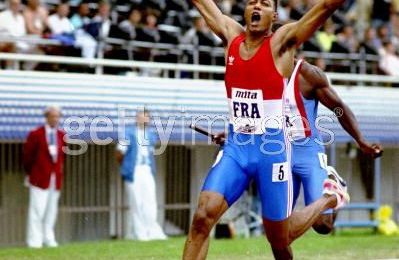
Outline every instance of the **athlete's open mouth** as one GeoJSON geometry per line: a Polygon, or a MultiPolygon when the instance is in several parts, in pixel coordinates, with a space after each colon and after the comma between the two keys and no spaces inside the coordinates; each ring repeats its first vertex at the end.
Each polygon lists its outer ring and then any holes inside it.
{"type": "Polygon", "coordinates": [[[251,17],[251,22],[256,22],[260,21],[261,17],[259,13],[255,12],[254,12],[251,17]]]}

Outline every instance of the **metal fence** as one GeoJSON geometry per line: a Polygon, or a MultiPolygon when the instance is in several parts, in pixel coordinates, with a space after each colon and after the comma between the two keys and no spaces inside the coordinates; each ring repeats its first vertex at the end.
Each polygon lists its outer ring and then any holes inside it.
{"type": "MultiPolygon", "coordinates": [[[[110,196],[111,179],[116,177],[112,157],[112,146],[98,146],[90,145],[87,152],[79,156],[67,157],[65,168],[65,180],[60,201],[60,207],[56,232],[58,240],[62,242],[74,240],[104,239],[110,237],[110,212],[121,212],[122,206],[111,207],[110,196]]],[[[25,175],[22,166],[22,143],[0,143],[0,245],[20,245],[24,243],[25,239],[28,199],[28,188],[23,186],[25,175]]]]}
{"type": "Polygon", "coordinates": [[[24,177],[22,173],[23,169],[22,168],[21,159],[22,145],[19,143],[1,143],[0,146],[0,228],[1,232],[0,241],[0,245],[15,245],[22,242],[24,239],[26,220],[27,204],[28,190],[22,186],[24,177]]]}
{"type": "MultiPolygon", "coordinates": [[[[89,145],[86,153],[78,156],[67,156],[65,164],[65,177],[61,195],[59,212],[56,229],[56,236],[59,242],[63,243],[73,241],[97,240],[124,237],[126,208],[122,183],[114,157],[114,145],[103,146],[99,145],[89,145]]],[[[20,141],[12,143],[0,143],[0,246],[14,246],[23,245],[25,241],[28,200],[28,189],[23,186],[25,175],[22,166],[22,149],[23,145],[20,141]]],[[[181,146],[170,146],[165,154],[167,168],[159,170],[165,171],[165,176],[159,176],[166,180],[166,184],[158,183],[160,190],[166,191],[158,197],[165,198],[165,203],[160,200],[159,207],[160,214],[165,216],[161,221],[165,228],[165,223],[182,232],[187,232],[190,218],[190,150],[181,146]]]]}
{"type": "MultiPolygon", "coordinates": [[[[186,63],[190,56],[193,64],[197,65],[201,64],[200,58],[202,54],[206,54],[206,64],[211,65],[223,65],[225,52],[223,47],[203,46],[196,44],[181,44],[159,43],[131,40],[125,40],[114,38],[106,38],[98,42],[97,58],[101,59],[104,58],[110,50],[125,50],[127,59],[131,61],[137,60],[133,53],[145,50],[149,54],[148,61],[156,61],[157,57],[166,56],[166,61],[170,62],[170,56],[175,57],[175,62],[182,64],[186,63]]],[[[379,59],[378,55],[367,54],[364,49],[360,49],[357,53],[334,53],[307,51],[303,52],[304,56],[309,59],[322,58],[326,59],[326,64],[335,67],[339,67],[345,72],[365,74],[371,72],[376,73],[379,59]]],[[[57,40],[37,38],[28,36],[23,37],[1,36],[0,42],[25,42],[32,45],[47,46],[62,46],[61,42],[57,40]]],[[[104,68],[102,64],[96,64],[95,71],[98,74],[103,74],[104,68]]],[[[194,78],[199,78],[200,75],[196,70],[193,75],[194,78]]],[[[85,63],[78,63],[80,65],[87,65],[91,66],[93,62],[85,63]]],[[[78,64],[74,63],[62,62],[62,64],[78,64]]],[[[213,78],[215,75],[208,74],[213,78]]],[[[46,62],[42,60],[37,60],[40,62],[46,62]]],[[[111,57],[115,56],[111,53],[111,57]]]]}
{"type": "Polygon", "coordinates": [[[186,233],[188,233],[190,216],[191,204],[190,191],[191,193],[191,168],[190,170],[191,162],[191,151],[183,146],[171,146],[167,148],[166,172],[171,174],[166,174],[165,185],[165,205],[169,205],[165,209],[165,219],[169,222],[178,227],[186,233]]]}

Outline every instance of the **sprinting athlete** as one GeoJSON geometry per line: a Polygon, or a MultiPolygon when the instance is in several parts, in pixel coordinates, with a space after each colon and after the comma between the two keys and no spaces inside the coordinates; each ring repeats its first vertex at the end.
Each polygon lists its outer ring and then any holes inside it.
{"type": "MultiPolygon", "coordinates": [[[[288,96],[297,101],[295,106],[291,108],[295,113],[290,123],[291,126],[298,126],[293,131],[296,136],[291,136],[294,140],[292,147],[293,201],[293,209],[299,196],[301,183],[302,183],[305,200],[305,205],[309,205],[322,196],[323,186],[323,182],[328,176],[342,182],[346,186],[343,180],[332,166],[327,166],[327,158],[320,134],[316,124],[319,101],[330,110],[335,112],[339,111],[338,120],[341,125],[354,139],[357,143],[361,151],[372,158],[376,158],[382,154],[382,147],[376,143],[372,145],[367,142],[360,131],[355,116],[351,110],[342,100],[331,86],[324,72],[319,68],[303,60],[298,60],[292,76],[286,90],[288,96]]],[[[332,231],[336,215],[331,209],[323,213],[313,225],[314,230],[321,234],[327,234],[332,231]]],[[[225,134],[221,133],[214,136],[214,142],[223,145],[225,138],[225,134]]],[[[271,30],[275,31],[283,25],[276,23],[271,30]]]]}
{"type": "Polygon", "coordinates": [[[193,0],[194,4],[205,19],[208,25],[224,42],[226,53],[226,68],[225,81],[230,113],[230,129],[226,145],[210,171],[201,192],[197,209],[186,242],[183,255],[183,259],[204,259],[207,253],[209,232],[220,217],[241,195],[251,179],[256,182],[261,199],[263,220],[267,238],[276,259],[293,259],[290,244],[312,226],[322,212],[330,208],[339,208],[348,201],[349,197],[341,183],[331,180],[325,182],[325,191],[322,197],[301,211],[291,214],[292,204],[292,181],[290,159],[291,153],[284,122],[280,122],[283,117],[285,80],[293,73],[295,50],[313,34],[339,6],[343,4],[345,0],[321,0],[297,22],[284,25],[273,34],[271,28],[277,17],[277,0],[248,0],[245,8],[244,17],[246,25],[246,30],[237,22],[222,14],[212,0],[193,0]]]}
{"type": "MultiPolygon", "coordinates": [[[[342,182],[342,185],[346,185],[344,181],[333,167],[327,165],[327,157],[325,153],[324,145],[317,126],[317,115],[319,102],[332,111],[339,111],[338,120],[341,125],[354,139],[357,143],[361,151],[372,158],[376,158],[382,154],[382,146],[375,144],[372,145],[368,143],[360,132],[356,118],[352,111],[342,100],[331,86],[324,72],[319,68],[303,60],[298,60],[292,76],[286,88],[287,98],[296,99],[295,106],[290,106],[290,111],[292,115],[288,123],[292,131],[292,164],[293,186],[293,209],[300,194],[300,187],[302,183],[306,206],[315,201],[322,196],[324,180],[328,177],[336,180],[342,182]]],[[[336,215],[331,209],[323,213],[313,225],[314,230],[321,234],[327,234],[332,231],[336,215]]],[[[214,142],[222,145],[225,141],[225,133],[219,133],[214,136],[214,142]]]]}
{"type": "MultiPolygon", "coordinates": [[[[341,99],[330,85],[325,73],[321,69],[302,60],[298,60],[294,72],[286,89],[286,99],[296,99],[295,106],[289,106],[288,111],[292,116],[288,122],[292,132],[291,136],[292,140],[292,170],[294,191],[293,202],[293,208],[299,195],[301,183],[302,184],[306,206],[315,201],[322,196],[323,184],[328,175],[346,185],[333,167],[327,165],[327,158],[322,139],[317,124],[318,101],[332,111],[340,113],[337,115],[340,125],[354,138],[362,152],[373,158],[379,157],[383,149],[378,145],[371,145],[364,138],[359,129],[357,121],[352,111],[341,99]]],[[[332,231],[335,219],[335,214],[332,210],[328,210],[321,215],[313,225],[314,230],[321,234],[327,234],[332,231]]]]}

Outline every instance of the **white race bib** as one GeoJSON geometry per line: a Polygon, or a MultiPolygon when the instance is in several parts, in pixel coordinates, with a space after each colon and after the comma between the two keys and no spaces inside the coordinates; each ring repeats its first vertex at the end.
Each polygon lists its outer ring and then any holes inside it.
{"type": "Polygon", "coordinates": [[[327,161],[327,155],[323,153],[318,153],[319,160],[320,166],[321,168],[326,169],[327,169],[328,164],[327,161]]]}
{"type": "Polygon", "coordinates": [[[235,88],[232,88],[232,93],[230,105],[230,111],[232,123],[234,127],[234,132],[248,134],[262,134],[263,132],[262,122],[264,114],[263,95],[262,90],[251,90],[235,88]]]}
{"type": "Polygon", "coordinates": [[[282,163],[275,163],[273,164],[272,175],[272,182],[283,182],[288,181],[289,173],[290,175],[288,164],[288,162],[284,162],[282,163]]]}

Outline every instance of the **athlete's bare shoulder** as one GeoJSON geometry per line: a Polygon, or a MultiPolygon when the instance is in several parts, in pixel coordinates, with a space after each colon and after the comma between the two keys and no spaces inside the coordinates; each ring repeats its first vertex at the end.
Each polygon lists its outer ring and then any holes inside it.
{"type": "Polygon", "coordinates": [[[329,82],[324,72],[318,67],[311,64],[304,60],[301,65],[299,79],[299,88],[302,94],[305,98],[310,99],[316,98],[316,90],[318,90],[329,87],[329,82]]]}
{"type": "Polygon", "coordinates": [[[327,77],[323,70],[322,70],[318,67],[307,62],[308,61],[303,61],[300,72],[300,75],[311,85],[312,89],[322,88],[327,87],[329,86],[329,82],[327,77]]]}

